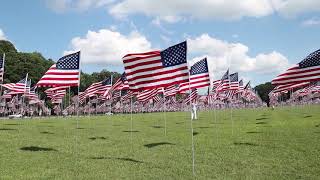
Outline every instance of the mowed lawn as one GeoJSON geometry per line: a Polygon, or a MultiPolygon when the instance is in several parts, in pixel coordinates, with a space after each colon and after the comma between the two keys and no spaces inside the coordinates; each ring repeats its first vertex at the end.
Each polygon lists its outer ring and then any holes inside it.
{"type": "Polygon", "coordinates": [[[0,120],[0,179],[194,179],[319,179],[320,175],[320,106],[307,106],[303,107],[288,107],[272,109],[257,109],[199,112],[199,120],[193,122],[194,131],[195,159],[195,177],[192,173],[192,164],[190,112],[138,114],[132,116],[132,132],[131,128],[131,115],[77,117],[67,118],[39,118],[19,120],[0,120]],[[165,136],[165,119],[167,132],[165,136]]]}

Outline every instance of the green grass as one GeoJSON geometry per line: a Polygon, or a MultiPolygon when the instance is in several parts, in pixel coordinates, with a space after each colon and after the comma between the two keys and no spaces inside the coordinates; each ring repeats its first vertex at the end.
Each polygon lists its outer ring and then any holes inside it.
{"type": "Polygon", "coordinates": [[[231,119],[231,110],[221,111],[199,112],[199,120],[193,122],[195,151],[195,178],[192,174],[191,133],[190,124],[190,116],[189,112],[166,113],[167,125],[167,135],[164,134],[164,113],[143,114],[133,115],[133,132],[130,132],[131,128],[130,115],[100,116],[82,117],[78,118],[79,128],[77,129],[77,118],[55,118],[19,120],[0,120],[0,179],[194,179],[319,179],[320,173],[320,106],[309,106],[307,107],[293,107],[277,108],[276,110],[264,109],[233,110],[231,119]]]}

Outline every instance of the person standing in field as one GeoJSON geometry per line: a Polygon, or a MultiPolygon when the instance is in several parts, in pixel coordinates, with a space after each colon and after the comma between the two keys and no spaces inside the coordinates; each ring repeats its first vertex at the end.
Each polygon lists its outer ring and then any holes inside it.
{"type": "Polygon", "coordinates": [[[196,103],[192,103],[192,105],[191,109],[192,107],[191,112],[192,120],[196,120],[197,118],[197,104],[196,103]]]}

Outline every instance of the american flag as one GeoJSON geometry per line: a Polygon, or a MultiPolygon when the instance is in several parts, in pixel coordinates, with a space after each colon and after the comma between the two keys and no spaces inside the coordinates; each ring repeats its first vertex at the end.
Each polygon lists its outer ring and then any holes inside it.
{"type": "Polygon", "coordinates": [[[300,83],[304,82],[308,82],[319,81],[320,79],[320,49],[316,51],[307,56],[307,57],[296,65],[294,67],[290,68],[283,73],[279,75],[274,79],[272,80],[272,84],[275,85],[282,85],[300,83]]]}
{"type": "Polygon", "coordinates": [[[15,84],[10,90],[11,90],[8,94],[12,95],[19,94],[23,94],[29,92],[30,90],[31,81],[29,81],[27,80],[28,74],[27,76],[18,82],[16,83],[15,84]]]}
{"type": "Polygon", "coordinates": [[[229,77],[230,81],[230,85],[229,90],[239,90],[238,74],[239,73],[233,73],[232,75],[231,73],[229,77]]]}
{"type": "Polygon", "coordinates": [[[238,90],[239,93],[243,92],[244,88],[243,82],[242,78],[239,82],[239,92],[238,90]]]}
{"type": "Polygon", "coordinates": [[[252,90],[251,83],[250,81],[249,81],[244,88],[246,90],[252,90]]]}
{"type": "Polygon", "coordinates": [[[114,91],[112,97],[114,99],[120,98],[121,96],[121,91],[114,91]]]}
{"type": "Polygon", "coordinates": [[[50,88],[44,91],[46,94],[48,98],[52,98],[54,95],[58,95],[59,93],[64,94],[64,92],[65,92],[67,88],[70,88],[67,86],[60,86],[62,87],[58,87],[50,88]]]}
{"type": "Polygon", "coordinates": [[[91,84],[84,92],[86,97],[90,97],[95,96],[102,95],[111,88],[111,78],[106,78],[105,80],[95,83],[91,84]]]}
{"type": "Polygon", "coordinates": [[[1,84],[1,86],[9,90],[12,90],[13,86],[14,88],[15,83],[9,83],[5,84],[1,84]]]}
{"type": "Polygon", "coordinates": [[[214,88],[220,85],[221,83],[221,79],[217,80],[216,80],[212,82],[212,87],[214,88]]]}
{"type": "Polygon", "coordinates": [[[188,82],[189,79],[187,61],[187,43],[186,41],[168,48],[162,51],[155,51],[143,53],[129,54],[123,57],[124,66],[130,89],[135,90],[144,90],[155,89],[181,83],[188,82]]]}
{"type": "Polygon", "coordinates": [[[155,103],[164,104],[165,100],[164,97],[162,97],[158,95],[157,95],[153,97],[153,99],[155,103]]]}
{"type": "Polygon", "coordinates": [[[40,101],[38,97],[38,96],[35,91],[36,87],[35,86],[29,89],[31,90],[24,95],[24,96],[28,98],[30,100],[39,100],[40,101]]]}
{"type": "Polygon", "coordinates": [[[179,87],[176,85],[171,85],[173,86],[169,86],[165,88],[164,89],[164,94],[166,97],[171,96],[175,96],[179,91],[179,87]]]}
{"type": "Polygon", "coordinates": [[[132,98],[136,95],[137,95],[137,92],[133,92],[133,91],[128,90],[123,92],[122,91],[121,98],[122,101],[126,101],[132,98]]]}
{"type": "Polygon", "coordinates": [[[190,90],[188,89],[200,88],[210,86],[210,80],[209,73],[208,69],[207,58],[205,58],[192,65],[190,71],[190,81],[185,83],[181,83],[179,89],[180,92],[184,92],[190,90]]]}
{"type": "Polygon", "coordinates": [[[126,75],[124,72],[119,79],[117,81],[112,87],[111,89],[114,90],[125,90],[129,89],[129,86],[128,81],[126,77],[126,75]]]}
{"type": "Polygon", "coordinates": [[[36,86],[41,87],[51,87],[68,86],[72,87],[74,86],[78,86],[80,78],[79,74],[80,62],[80,51],[75,53],[64,56],[58,60],[56,64],[52,65],[42,78],[39,81],[36,86]]]}
{"type": "Polygon", "coordinates": [[[224,91],[229,89],[229,81],[230,83],[229,78],[229,70],[227,70],[225,74],[222,76],[220,84],[217,86],[216,91],[224,91]]]}
{"type": "Polygon", "coordinates": [[[197,89],[192,89],[191,93],[187,96],[186,95],[186,99],[184,101],[185,104],[189,104],[191,100],[191,102],[192,102],[196,101],[198,97],[198,93],[197,89]]]}
{"type": "Polygon", "coordinates": [[[3,83],[4,73],[4,67],[5,59],[5,55],[4,53],[2,57],[0,57],[0,83],[2,84],[3,83]]]}
{"type": "Polygon", "coordinates": [[[145,102],[151,99],[158,94],[158,89],[152,89],[150,90],[146,90],[142,92],[140,92],[137,96],[137,100],[143,102],[145,102]]]}

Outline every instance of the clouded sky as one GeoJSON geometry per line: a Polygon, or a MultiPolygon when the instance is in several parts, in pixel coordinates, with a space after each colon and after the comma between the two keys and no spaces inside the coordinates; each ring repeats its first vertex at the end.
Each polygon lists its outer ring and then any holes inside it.
{"type": "Polygon", "coordinates": [[[28,52],[39,51],[47,58],[57,59],[66,53],[76,50],[82,50],[82,67],[85,72],[93,72],[105,69],[123,72],[121,57],[126,54],[165,48],[185,40],[188,40],[188,58],[191,64],[204,57],[208,58],[212,79],[219,79],[229,67],[231,72],[237,72],[246,81],[251,80],[254,85],[270,80],[279,73],[290,66],[300,61],[310,53],[320,48],[320,0],[243,0],[239,1],[229,0],[172,0],[168,1],[160,0],[12,0],[1,1],[0,20],[0,39],[6,39],[12,41],[18,50],[28,52]]]}

